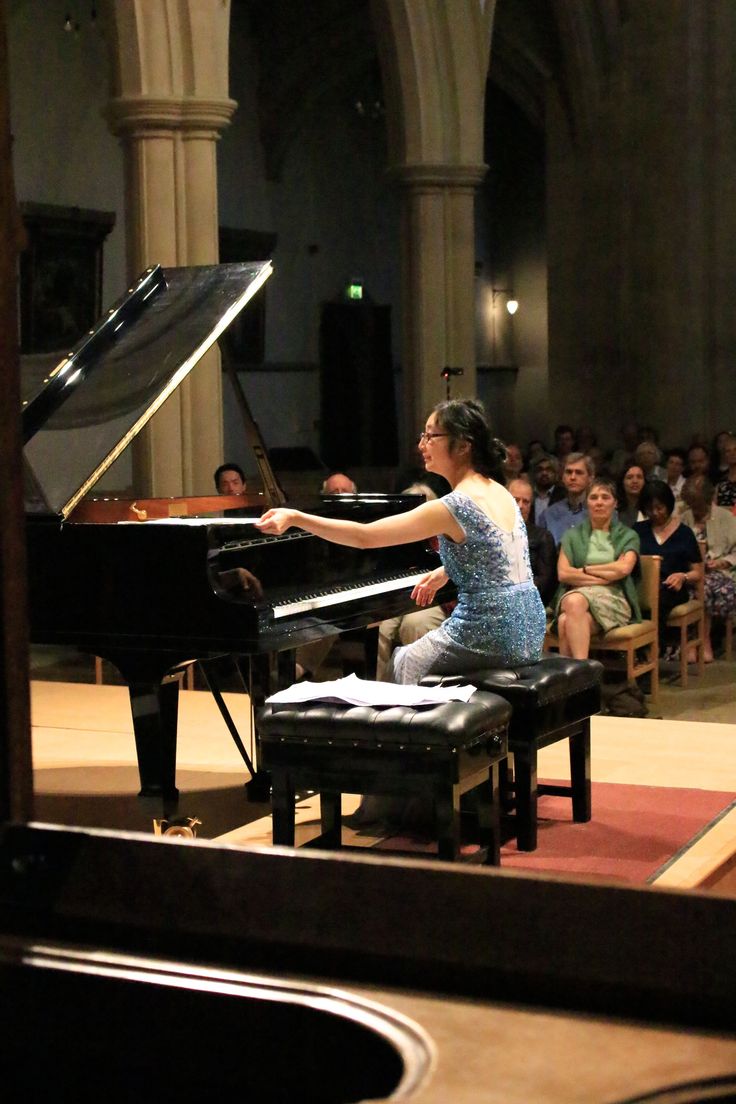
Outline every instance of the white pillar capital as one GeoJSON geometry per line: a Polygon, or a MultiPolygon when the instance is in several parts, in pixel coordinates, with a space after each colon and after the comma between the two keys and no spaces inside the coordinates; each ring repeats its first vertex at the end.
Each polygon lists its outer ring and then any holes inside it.
{"type": "Polygon", "coordinates": [[[448,189],[474,192],[485,177],[488,167],[484,164],[430,163],[405,163],[389,167],[389,174],[403,186],[415,192],[428,193],[448,189]]]}
{"type": "Polygon", "coordinates": [[[228,126],[238,105],[233,99],[207,99],[195,98],[135,96],[131,97],[121,97],[111,100],[107,108],[108,121],[113,132],[122,137],[162,136],[177,131],[182,132],[183,137],[201,137],[218,138],[222,130],[228,126]]]}

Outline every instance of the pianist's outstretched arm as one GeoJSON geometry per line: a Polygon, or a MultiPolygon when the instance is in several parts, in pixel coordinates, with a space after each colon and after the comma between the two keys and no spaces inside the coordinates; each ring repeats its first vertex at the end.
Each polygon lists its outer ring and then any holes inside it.
{"type": "Polygon", "coordinates": [[[329,541],[355,548],[375,548],[407,543],[444,535],[455,541],[464,541],[465,532],[440,499],[420,505],[411,511],[366,523],[334,518],[326,518],[287,508],[276,508],[268,510],[255,524],[263,533],[280,535],[291,527],[297,527],[329,541]]]}

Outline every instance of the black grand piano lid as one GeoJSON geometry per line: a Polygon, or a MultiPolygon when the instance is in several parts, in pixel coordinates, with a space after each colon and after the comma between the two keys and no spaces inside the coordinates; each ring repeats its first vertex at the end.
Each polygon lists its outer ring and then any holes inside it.
{"type": "Polygon", "coordinates": [[[22,385],[22,407],[26,512],[30,514],[50,514],[64,519],[145,425],[268,278],[272,271],[270,261],[180,268],[150,267],[91,331],[40,380],[22,385]]]}

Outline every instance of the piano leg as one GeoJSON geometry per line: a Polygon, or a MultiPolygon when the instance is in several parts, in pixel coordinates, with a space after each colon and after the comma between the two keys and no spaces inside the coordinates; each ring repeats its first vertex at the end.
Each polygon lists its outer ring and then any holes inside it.
{"type": "Polygon", "coordinates": [[[243,684],[245,690],[248,691],[241,668],[235,656],[225,656],[210,660],[199,660],[199,665],[202,672],[230,734],[252,778],[256,774],[256,769],[250,756],[247,751],[225,702],[222,694],[220,677],[224,675],[232,674],[233,668],[243,684]]]}
{"type": "Polygon", "coordinates": [[[188,656],[175,653],[133,652],[102,649],[99,654],[115,666],[128,685],[141,786],[139,796],[160,798],[175,807],[179,794],[176,784],[177,731],[179,690],[184,671],[179,665],[188,661],[188,656]]]}
{"type": "Polygon", "coordinates": [[[175,784],[179,685],[181,674],[166,675],[160,682],[129,682],[129,690],[141,786],[139,797],[161,797],[165,800],[176,802],[178,798],[178,790],[175,784]]]}
{"type": "Polygon", "coordinates": [[[258,768],[258,736],[255,720],[257,712],[271,694],[295,682],[295,653],[292,649],[280,652],[237,656],[237,662],[250,699],[253,737],[254,741],[253,756],[255,768],[251,779],[246,785],[247,797],[253,801],[269,801],[271,796],[271,781],[268,773],[258,768]]]}

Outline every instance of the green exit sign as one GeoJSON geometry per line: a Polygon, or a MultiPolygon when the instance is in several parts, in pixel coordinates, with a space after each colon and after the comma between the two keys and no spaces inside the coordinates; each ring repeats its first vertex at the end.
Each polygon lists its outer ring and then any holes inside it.
{"type": "Polygon", "coordinates": [[[362,283],[352,282],[347,287],[347,298],[354,300],[361,300],[363,296],[363,287],[362,283]]]}

